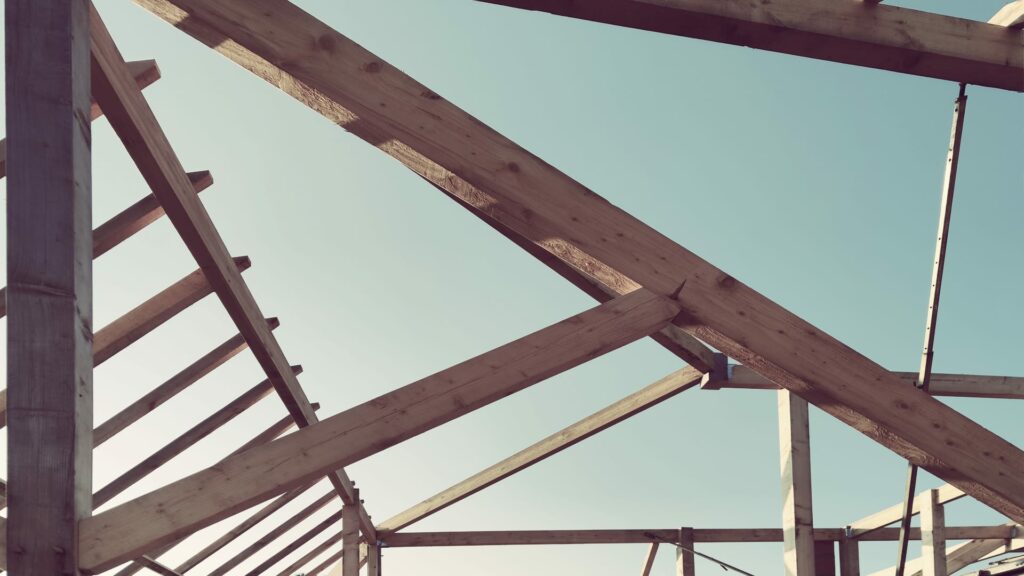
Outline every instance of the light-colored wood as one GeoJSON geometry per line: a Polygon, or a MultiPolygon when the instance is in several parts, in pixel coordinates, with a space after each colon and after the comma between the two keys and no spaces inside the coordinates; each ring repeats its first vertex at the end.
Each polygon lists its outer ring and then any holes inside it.
{"type": "MultiPolygon", "coordinates": [[[[887,371],[625,213],[345,37],[285,0],[136,0],[148,8],[362,138],[373,143],[428,180],[580,269],[605,278],[602,282],[621,294],[641,285],[650,291],[683,301],[685,310],[674,323],[695,337],[780,384],[887,447],[1012,518],[1024,519],[1024,477],[1015,472],[1024,469],[1024,452],[922,392],[904,387],[887,371]],[[973,448],[983,444],[991,448],[980,452],[973,448]]],[[[984,50],[985,40],[958,27],[959,42],[969,50],[984,50]]],[[[1004,31],[994,30],[1010,52],[1014,51],[1004,31]]],[[[1024,60],[1024,54],[1010,54],[1010,61],[1024,60]]],[[[991,25],[967,23],[968,30],[991,25]]],[[[1024,76],[1015,73],[1014,80],[1024,85],[1024,76]]],[[[872,7],[876,13],[888,6],[872,7]]]]}
{"type": "Polygon", "coordinates": [[[649,546],[646,554],[644,560],[641,571],[641,576],[650,576],[659,547],[659,542],[652,542],[649,546]]]}
{"type": "MultiPolygon", "coordinates": [[[[140,89],[144,89],[160,78],[160,72],[155,60],[145,60],[143,61],[133,61],[127,63],[132,75],[140,89]]],[[[6,176],[7,169],[6,156],[7,145],[6,138],[0,140],[0,178],[6,176]]],[[[98,105],[92,102],[90,114],[92,121],[103,115],[98,105]]]]}
{"type": "Polygon", "coordinates": [[[677,576],[695,576],[695,556],[693,552],[695,544],[694,532],[692,528],[680,528],[678,534],[676,552],[676,572],[677,576]]]}
{"type": "Polygon", "coordinates": [[[786,576],[815,576],[815,550],[813,516],[808,409],[808,403],[787,390],[778,390],[778,406],[781,480],[783,505],[782,522],[784,537],[784,564],[786,576]]]}
{"type": "Polygon", "coordinates": [[[379,534],[398,531],[470,496],[563,450],[661,402],[697,385],[701,378],[701,373],[693,368],[683,368],[536,443],[405,510],[380,523],[377,527],[379,534]]]}
{"type": "MultiPolygon", "coordinates": [[[[203,420],[142,461],[113,480],[95,493],[93,497],[93,505],[98,508],[102,506],[192,446],[241,414],[272,392],[272,385],[268,380],[264,380],[203,420]]],[[[301,367],[295,366],[296,373],[301,372],[301,367]]]]}
{"type": "Polygon", "coordinates": [[[679,312],[676,304],[643,288],[360,405],[259,448],[251,450],[98,515],[82,526],[83,566],[98,572],[138,555],[139,551],[168,542],[288,489],[310,481],[332,469],[349,464],[659,330],[679,312]]]}
{"type": "MultiPolygon", "coordinates": [[[[278,576],[292,576],[301,573],[301,569],[318,556],[335,545],[342,540],[344,532],[342,531],[318,545],[286,567],[285,569],[278,573],[278,576]]],[[[372,556],[367,557],[372,559],[372,556]]],[[[367,573],[372,575],[372,572],[367,573]]]]}
{"type": "Polygon", "coordinates": [[[208,576],[222,576],[258,552],[263,549],[304,520],[334,500],[334,493],[327,493],[294,514],[215,569],[209,572],[208,576]]]}
{"type": "MultiPolygon", "coordinates": [[[[326,530],[337,525],[342,518],[342,511],[338,511],[323,520],[280,549],[254,568],[246,572],[246,576],[257,576],[265,572],[296,550],[326,530]]],[[[353,522],[358,532],[358,512],[353,517],[353,522]]],[[[340,531],[337,536],[339,538],[343,537],[344,531],[340,531]]],[[[358,562],[358,552],[355,556],[358,562]]],[[[357,576],[358,576],[358,564],[357,565],[357,576]]]]}
{"type": "MultiPolygon", "coordinates": [[[[293,375],[282,349],[263,319],[260,309],[247,285],[231,262],[224,242],[205,209],[194,193],[181,164],[141,91],[132,83],[124,60],[97,12],[91,11],[93,94],[166,213],[207,278],[288,410],[300,428],[316,423],[318,419],[297,379],[293,375]]],[[[330,471],[327,476],[345,504],[354,503],[352,482],[343,469],[330,471]]],[[[365,532],[372,535],[374,528],[365,510],[361,517],[365,532]]]]}
{"type": "Polygon", "coordinates": [[[181,576],[179,573],[153,559],[146,556],[142,556],[139,561],[147,568],[163,576],[181,576]]]}
{"type": "MultiPolygon", "coordinates": [[[[992,376],[965,374],[940,374],[932,374],[929,393],[934,396],[972,397],[989,398],[1024,399],[1024,377],[992,376]]],[[[752,389],[780,389],[778,385],[745,366],[733,365],[730,370],[730,380],[721,383],[721,388],[752,389]]],[[[893,372],[893,375],[899,378],[908,385],[914,384],[919,376],[914,372],[893,372]]]]}
{"type": "Polygon", "coordinates": [[[342,512],[342,546],[343,554],[341,563],[342,567],[342,576],[359,576],[360,563],[359,562],[359,526],[358,522],[357,505],[351,506],[344,506],[342,512]]]}
{"type": "Polygon", "coordinates": [[[946,547],[944,509],[939,500],[939,490],[929,490],[920,497],[921,505],[921,529],[922,535],[921,546],[923,563],[922,568],[923,576],[947,576],[946,563],[946,547]]]}
{"type": "MultiPolygon", "coordinates": [[[[430,532],[400,532],[389,534],[384,542],[390,547],[492,546],[526,545],[646,544],[655,541],[677,541],[679,529],[610,529],[606,530],[526,530],[504,531],[430,532]]],[[[704,543],[783,542],[783,530],[777,528],[709,529],[693,528],[694,543],[704,543]]],[[[998,526],[963,526],[946,528],[947,540],[978,538],[987,540],[1011,537],[1013,530],[1011,525],[998,526]]],[[[819,528],[814,531],[814,540],[837,542],[845,536],[845,530],[838,528],[819,528]]],[[[866,535],[863,541],[895,541],[898,537],[898,528],[885,528],[866,535]]],[[[913,528],[910,532],[910,539],[921,540],[921,529],[913,528]]]]}
{"type": "Polygon", "coordinates": [[[989,21],[989,23],[1000,26],[1011,28],[1019,28],[1024,27],[1024,0],[1015,0],[1010,2],[1000,9],[989,21]]]}
{"type": "MultiPolygon", "coordinates": [[[[948,574],[952,574],[978,561],[999,548],[1004,544],[1005,539],[995,538],[988,535],[984,535],[978,538],[947,548],[946,561],[946,570],[948,574]]],[[[919,557],[907,561],[905,573],[911,576],[923,576],[923,558],[919,557]]],[[[879,571],[874,572],[869,576],[892,576],[895,572],[895,565],[879,571]]],[[[947,541],[957,539],[953,533],[953,529],[947,527],[945,533],[947,541]]],[[[1000,526],[1013,533],[1015,529],[1013,523],[1000,526]]]]}
{"type": "Polygon", "coordinates": [[[814,0],[773,0],[769,3],[755,2],[722,2],[718,0],[589,0],[585,2],[566,2],[555,0],[482,0],[486,2],[623,26],[916,75],[1024,92],[1024,43],[1020,37],[1006,36],[986,23],[875,3],[867,9],[860,0],[836,0],[824,5],[814,0]]]}
{"type": "MultiPolygon", "coordinates": [[[[849,525],[851,530],[859,534],[895,523],[901,519],[903,504],[897,503],[883,510],[870,515],[854,522],[849,525]]],[[[946,484],[937,488],[939,504],[945,504],[964,497],[964,493],[956,487],[946,484]]],[[[928,492],[920,493],[915,499],[912,511],[914,515],[920,514],[923,498],[928,492]]]]}
{"type": "Polygon", "coordinates": [[[89,32],[88,2],[8,0],[5,6],[6,102],[7,147],[6,250],[7,293],[6,380],[9,384],[7,454],[9,512],[6,525],[7,571],[18,576],[78,575],[79,520],[91,514],[93,375],[92,181],[91,177],[90,78],[87,40],[89,32]]]}
{"type": "MultiPolygon", "coordinates": [[[[154,410],[245,349],[247,345],[241,335],[236,335],[203,356],[170,379],[155,388],[98,426],[94,432],[94,446],[98,446],[154,410]]],[[[272,330],[280,324],[276,318],[266,320],[272,330]]]]}
{"type": "Polygon", "coordinates": [[[856,539],[844,537],[838,541],[840,576],[860,576],[860,564],[859,543],[856,539]]]}
{"type": "MultiPolygon", "coordinates": [[[[93,231],[93,259],[97,258],[158,219],[164,213],[157,203],[151,194],[112,218],[93,231]]],[[[197,194],[213,184],[212,177],[208,171],[188,174],[197,194]]],[[[0,292],[0,318],[6,315],[6,287],[1,287],[0,292]]],[[[0,145],[0,150],[5,149],[0,145]]]]}

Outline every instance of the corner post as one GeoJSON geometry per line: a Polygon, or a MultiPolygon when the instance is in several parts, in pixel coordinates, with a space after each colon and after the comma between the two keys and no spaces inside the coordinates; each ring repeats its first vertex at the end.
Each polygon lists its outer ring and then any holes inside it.
{"type": "Polygon", "coordinates": [[[938,490],[929,490],[918,498],[920,509],[923,569],[923,576],[947,576],[945,527],[944,516],[944,508],[940,501],[940,496],[938,490]]]}
{"type": "Polygon", "coordinates": [[[808,403],[784,388],[778,391],[778,403],[780,450],[780,464],[783,506],[784,563],[786,576],[815,576],[815,551],[811,481],[808,403]]]}
{"type": "Polygon", "coordinates": [[[342,566],[342,576],[359,576],[360,561],[359,544],[360,535],[359,530],[359,507],[361,503],[358,489],[354,489],[354,503],[350,505],[344,505],[342,511],[342,543],[343,547],[342,566]]]}

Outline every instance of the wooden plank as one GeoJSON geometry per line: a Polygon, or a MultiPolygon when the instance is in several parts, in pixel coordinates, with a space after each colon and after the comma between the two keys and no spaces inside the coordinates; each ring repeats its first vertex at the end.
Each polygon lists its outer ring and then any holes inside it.
{"type": "MultiPolygon", "coordinates": [[[[164,212],[158,205],[154,208],[155,198],[149,195],[112,218],[94,230],[93,235],[93,259],[97,258],[158,219],[164,212]]],[[[213,184],[212,177],[208,171],[189,173],[189,177],[195,187],[197,194],[213,184]]],[[[0,318],[6,315],[6,287],[1,287],[0,292],[0,318]]]]}
{"type": "Polygon", "coordinates": [[[329,492],[306,506],[281,523],[231,558],[210,572],[207,576],[222,576],[249,558],[254,554],[265,548],[304,520],[334,500],[334,494],[329,492]]]}
{"type": "Polygon", "coordinates": [[[342,546],[343,554],[341,563],[342,569],[342,576],[359,576],[359,530],[357,510],[354,506],[345,506],[343,509],[342,526],[342,546]]]}
{"type": "Polygon", "coordinates": [[[147,568],[163,576],[181,576],[181,575],[168,567],[147,556],[142,556],[140,562],[147,568]]]}
{"type": "MultiPolygon", "coordinates": [[[[947,548],[946,558],[946,570],[948,574],[952,574],[978,561],[999,548],[1006,540],[984,536],[947,548]]],[[[923,576],[923,558],[919,557],[906,562],[906,574],[913,576],[923,576]]],[[[874,572],[869,576],[892,576],[895,572],[895,566],[874,572]]],[[[950,529],[946,528],[946,541],[954,539],[950,534],[950,529]]],[[[1012,531],[1014,525],[1010,523],[1002,526],[1012,531]]]]}
{"type": "MultiPolygon", "coordinates": [[[[323,520],[309,529],[294,540],[273,554],[257,566],[247,572],[245,576],[257,576],[263,573],[308,542],[320,534],[338,523],[342,518],[342,511],[338,511],[323,520]]],[[[358,532],[358,513],[353,515],[353,523],[358,532]]],[[[357,511],[358,506],[352,506],[353,513],[357,511]]],[[[338,534],[339,538],[343,535],[343,531],[338,534]]],[[[358,563],[356,575],[358,576],[358,563]]],[[[358,562],[358,552],[356,556],[358,562]]]]}
{"type": "MultiPolygon", "coordinates": [[[[300,573],[303,568],[314,559],[332,547],[338,542],[342,540],[344,532],[342,531],[326,540],[318,545],[286,567],[285,569],[278,573],[278,576],[293,576],[300,573]]],[[[367,575],[373,576],[374,572],[370,571],[367,575]]],[[[368,559],[374,557],[370,553],[368,559]]]]}
{"type": "Polygon", "coordinates": [[[1010,2],[1000,9],[988,22],[992,24],[1009,28],[1019,28],[1024,27],[1024,0],[1015,0],[1010,2]]]}
{"type": "Polygon", "coordinates": [[[840,576],[860,576],[860,565],[859,542],[857,539],[843,537],[838,543],[840,576]]]}
{"type": "MultiPolygon", "coordinates": [[[[123,409],[95,429],[94,434],[94,447],[100,445],[141,418],[172,398],[232,358],[248,346],[240,334],[229,339],[197,360],[168,380],[123,409]]],[[[272,330],[279,326],[279,321],[275,318],[271,318],[266,321],[272,330]]]]}
{"type": "MultiPolygon", "coordinates": [[[[140,89],[144,89],[160,78],[160,72],[155,60],[145,60],[143,61],[133,61],[127,63],[132,75],[140,89]]],[[[0,140],[0,178],[5,177],[7,172],[6,157],[7,144],[6,137],[0,140]]],[[[104,114],[97,104],[92,103],[90,114],[92,121],[104,114]]]]}
{"type": "Polygon", "coordinates": [[[381,549],[379,545],[371,545],[368,547],[367,562],[367,576],[381,576],[381,549]]]}
{"type": "Polygon", "coordinates": [[[678,313],[676,305],[643,289],[606,303],[438,373],[374,399],[269,444],[228,459],[222,463],[101,514],[82,527],[83,566],[97,572],[137,555],[138,550],[158,545],[212,523],[257,502],[323,475],[328,469],[349,464],[645,336],[667,324],[678,313]]]}
{"type": "Polygon", "coordinates": [[[1024,477],[1015,472],[1024,469],[1024,452],[919,390],[908,389],[881,367],[635,219],[372,54],[285,0],[136,0],[148,8],[396,158],[418,173],[581,270],[605,276],[604,283],[620,294],[640,286],[683,303],[685,311],[674,323],[695,337],[780,384],[844,422],[1012,518],[1024,519],[1024,477]],[[975,451],[979,444],[991,449],[975,451]]]}
{"type": "MultiPolygon", "coordinates": [[[[885,509],[851,523],[849,527],[854,533],[861,534],[895,523],[901,519],[903,510],[903,503],[897,503],[885,509]]],[[[945,504],[964,497],[964,493],[956,487],[946,484],[936,489],[938,493],[938,503],[945,504]]],[[[927,492],[917,495],[913,504],[912,515],[920,514],[922,503],[922,498],[927,492]]]]}
{"type": "MultiPolygon", "coordinates": [[[[934,396],[972,397],[987,398],[1024,399],[1024,377],[996,376],[965,374],[932,374],[929,393],[934,396]]],[[[721,388],[752,389],[779,389],[778,385],[743,365],[732,365],[729,379],[721,384],[721,388]]],[[[908,385],[914,384],[918,376],[916,372],[893,372],[892,374],[908,385]]]]}
{"type": "Polygon", "coordinates": [[[813,548],[815,572],[811,574],[817,576],[836,576],[835,541],[814,541],[813,548]]]}
{"type": "Polygon", "coordinates": [[[921,524],[922,540],[921,544],[923,564],[922,568],[923,576],[947,576],[946,563],[946,547],[944,509],[939,500],[939,494],[937,490],[927,490],[921,499],[921,524]]]}
{"type": "Polygon", "coordinates": [[[342,558],[344,551],[342,550],[338,550],[312,569],[306,573],[306,576],[317,576],[337,562],[342,558]]]}
{"type": "Polygon", "coordinates": [[[9,512],[5,531],[6,548],[12,551],[4,567],[17,576],[78,575],[78,521],[91,513],[93,370],[92,226],[91,129],[87,119],[91,103],[87,45],[89,29],[88,3],[27,0],[6,1],[5,21],[7,158],[7,278],[9,282],[6,364],[9,384],[7,454],[9,512]]]}
{"type": "MultiPolygon", "coordinates": [[[[232,420],[264,398],[272,391],[272,385],[268,380],[264,380],[209,416],[133,467],[123,473],[95,493],[93,497],[93,505],[99,508],[195,444],[232,420]]],[[[301,372],[301,366],[293,367],[297,374],[301,372]]]]}
{"type": "Polygon", "coordinates": [[[693,552],[695,544],[694,531],[692,528],[679,528],[676,551],[676,572],[677,576],[695,576],[695,556],[693,552]]]}
{"type": "MultiPolygon", "coordinates": [[[[539,545],[645,544],[657,541],[677,541],[679,529],[607,529],[603,530],[528,530],[506,531],[428,532],[399,532],[387,535],[385,542],[388,547],[498,546],[539,545]]],[[[764,543],[783,542],[783,530],[766,528],[720,529],[707,529],[693,528],[693,537],[695,543],[764,543]]],[[[977,538],[989,540],[1001,537],[1009,537],[1013,531],[1011,526],[961,526],[946,528],[947,540],[977,538]]],[[[835,542],[844,538],[845,530],[838,528],[817,529],[814,533],[815,541],[835,542]]],[[[862,539],[866,541],[897,541],[899,529],[886,528],[874,532],[862,539]]],[[[910,533],[911,540],[921,540],[921,530],[914,527],[910,533]]]]}
{"type": "Polygon", "coordinates": [[[778,390],[778,406],[781,478],[782,483],[784,550],[784,564],[786,576],[815,576],[815,555],[808,408],[807,402],[786,390],[778,390]]]}
{"type": "MultiPolygon", "coordinates": [[[[247,285],[231,261],[224,242],[205,209],[191,189],[187,176],[156,118],[141,92],[131,81],[125,62],[95,8],[91,12],[91,37],[93,94],[166,213],[207,278],[288,410],[300,428],[316,423],[318,419],[276,339],[264,321],[260,309],[247,285]]],[[[353,504],[353,484],[344,470],[333,470],[327,475],[344,503],[353,504]]],[[[366,533],[372,534],[375,529],[364,510],[361,515],[366,533]]]]}
{"type": "Polygon", "coordinates": [[[589,0],[585,2],[568,2],[556,0],[481,0],[485,2],[622,26],[909,74],[1024,92],[1024,41],[1018,36],[1004,34],[991,24],[876,3],[867,10],[860,0],[837,0],[824,5],[814,0],[774,0],[769,4],[712,0],[589,0]]]}
{"type": "Polygon", "coordinates": [[[470,496],[488,487],[655,405],[697,385],[701,378],[701,372],[688,367],[679,370],[534,444],[405,510],[384,521],[377,526],[378,534],[398,531],[470,496]]]}
{"type": "Polygon", "coordinates": [[[658,541],[650,543],[642,565],[641,576],[650,576],[656,557],[659,546],[658,541]]]}

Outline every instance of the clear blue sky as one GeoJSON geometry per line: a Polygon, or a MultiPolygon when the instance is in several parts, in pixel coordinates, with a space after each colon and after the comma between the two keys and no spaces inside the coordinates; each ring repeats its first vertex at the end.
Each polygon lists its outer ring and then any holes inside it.
{"type": "MultiPolygon", "coordinates": [[[[306,1],[301,6],[621,207],[888,368],[915,371],[920,353],[939,195],[956,84],[534,14],[463,0],[306,1]]],[[[211,169],[217,182],[202,198],[234,254],[251,256],[255,266],[245,275],[266,314],[282,317],[278,336],[290,360],[306,367],[300,381],[327,416],[591,307],[593,302],[384,154],[338,128],[236,65],[127,1],[96,1],[127,59],[157,58],[164,77],[145,93],[188,170],[211,169]]],[[[690,391],[418,524],[416,530],[723,527],[777,527],[781,521],[775,393],[760,391],[690,391]]],[[[937,371],[1021,376],[1024,187],[1020,94],[972,87],[934,362],[937,371]]],[[[680,367],[679,360],[644,340],[350,467],[373,516],[381,520],[680,367]]],[[[894,454],[821,412],[811,410],[816,525],[835,528],[899,500],[906,464],[894,454]]],[[[384,571],[396,575],[630,574],[639,571],[644,546],[608,546],[386,550],[384,571]]],[[[210,297],[96,370],[96,421],[101,421],[236,332],[217,301],[210,297]]],[[[96,452],[97,488],[262,378],[254,360],[243,354],[96,452]]],[[[103,325],[196,267],[165,220],[96,261],[95,325],[103,325]]],[[[97,224],[146,194],[145,184],[104,120],[94,123],[94,205],[97,224]]],[[[121,502],[209,464],[285,413],[273,396],[124,495],[121,502]]],[[[1018,445],[1024,445],[1020,402],[952,399],[948,403],[1018,445]]],[[[781,545],[714,545],[700,549],[760,575],[781,574],[781,545]]],[[[981,20],[990,17],[1004,0],[892,2],[981,20]]],[[[959,502],[947,508],[948,524],[999,523],[1001,516],[975,503],[959,502]]],[[[864,574],[893,563],[893,544],[862,545],[864,574]]],[[[196,569],[205,574],[250,541],[245,538],[196,569]]],[[[173,565],[205,542],[199,536],[165,559],[173,565]]],[[[671,575],[671,551],[664,550],[655,574],[671,575]]],[[[291,533],[295,536],[333,511],[333,505],[291,533]]],[[[925,474],[922,489],[941,484],[925,474]]]]}

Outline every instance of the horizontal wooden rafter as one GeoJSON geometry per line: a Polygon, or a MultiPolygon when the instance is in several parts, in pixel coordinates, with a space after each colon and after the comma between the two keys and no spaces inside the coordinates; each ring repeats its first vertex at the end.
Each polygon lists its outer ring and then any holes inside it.
{"type": "MultiPolygon", "coordinates": [[[[640,287],[681,302],[684,311],[674,323],[694,336],[790,390],[901,455],[1017,521],[1024,519],[1024,452],[921,391],[904,385],[896,376],[619,209],[376,56],[295,6],[282,0],[136,0],[149,9],[401,161],[412,170],[580,270],[605,275],[605,283],[619,293],[640,287]]],[[[968,39],[983,49],[983,35],[968,39]]],[[[968,23],[968,29],[989,24],[968,23]]],[[[1010,62],[1024,55],[1009,54],[1010,62]]]]}
{"type": "Polygon", "coordinates": [[[773,0],[769,3],[734,0],[589,0],[582,2],[567,0],[480,0],[490,3],[628,27],[915,75],[1024,92],[1024,37],[992,24],[888,5],[867,6],[860,0],[834,0],[824,3],[813,0],[773,0]]]}
{"type": "MultiPolygon", "coordinates": [[[[904,503],[897,503],[885,509],[851,523],[849,527],[852,531],[862,533],[880,528],[902,520],[904,503]]],[[[952,502],[965,496],[964,492],[955,487],[947,484],[938,488],[940,504],[952,502]]],[[[912,515],[919,515],[921,508],[920,493],[913,503],[912,515]]]]}
{"type": "Polygon", "coordinates": [[[385,394],[264,446],[238,455],[135,500],[83,520],[80,526],[83,570],[100,571],[136,556],[141,551],[208,525],[260,501],[316,478],[331,468],[352,463],[661,329],[679,312],[673,302],[642,289],[606,303],[438,373],[385,394]]]}

